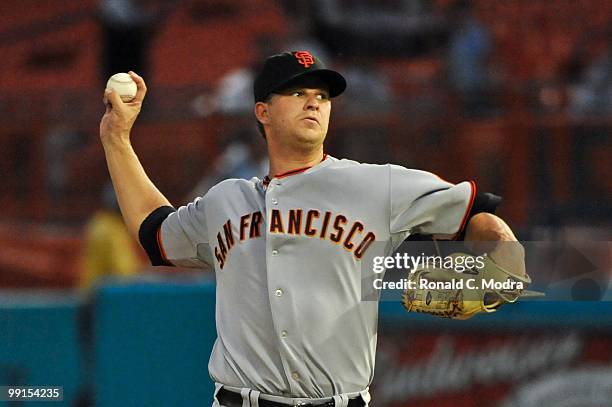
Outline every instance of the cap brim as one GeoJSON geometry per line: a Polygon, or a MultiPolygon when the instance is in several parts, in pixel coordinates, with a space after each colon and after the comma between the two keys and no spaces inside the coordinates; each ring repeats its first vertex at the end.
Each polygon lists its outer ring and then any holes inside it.
{"type": "Polygon", "coordinates": [[[315,76],[319,78],[328,86],[329,96],[332,98],[338,96],[345,91],[347,84],[345,78],[339,73],[333,70],[327,69],[319,69],[301,73],[294,76],[275,88],[271,93],[275,92],[293,85],[300,82],[303,78],[315,76]]]}

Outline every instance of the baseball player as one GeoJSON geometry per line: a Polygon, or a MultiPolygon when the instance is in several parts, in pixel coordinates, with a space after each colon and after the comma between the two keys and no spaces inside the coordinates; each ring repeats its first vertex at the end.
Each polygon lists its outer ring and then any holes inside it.
{"type": "MultiPolygon", "coordinates": [[[[328,156],[324,151],[333,98],[345,91],[345,78],[306,51],[294,51],[268,57],[254,82],[254,113],[267,144],[270,173],[262,178],[224,180],[190,203],[176,210],[149,180],[130,143],[130,131],[138,115],[146,93],[145,81],[130,71],[139,88],[135,100],[124,104],[115,91],[105,91],[106,111],[100,123],[100,137],[125,221],[132,233],[138,236],[153,264],[212,268],[216,274],[216,323],[218,336],[209,361],[209,372],[216,385],[214,406],[367,406],[370,400],[368,389],[373,377],[377,334],[378,302],[361,300],[361,261],[374,242],[382,242],[389,254],[410,236],[416,234],[473,240],[517,240],[508,226],[492,213],[496,204],[488,194],[479,194],[471,181],[453,185],[430,173],[391,165],[372,165],[328,156]]],[[[513,259],[516,274],[525,274],[522,258],[513,259]]]]}

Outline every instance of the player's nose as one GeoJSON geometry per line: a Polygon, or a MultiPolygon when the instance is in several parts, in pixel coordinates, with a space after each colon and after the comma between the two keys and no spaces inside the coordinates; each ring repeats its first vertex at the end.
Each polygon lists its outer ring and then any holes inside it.
{"type": "Polygon", "coordinates": [[[318,95],[310,95],[306,100],[304,107],[304,110],[318,110],[319,108],[319,100],[317,96],[318,95]]]}

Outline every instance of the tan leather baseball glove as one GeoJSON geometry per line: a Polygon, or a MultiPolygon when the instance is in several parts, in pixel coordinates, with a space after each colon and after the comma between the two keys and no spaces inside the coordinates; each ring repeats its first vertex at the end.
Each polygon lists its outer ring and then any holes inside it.
{"type": "Polygon", "coordinates": [[[479,313],[492,313],[503,304],[515,302],[522,296],[540,296],[545,294],[524,289],[532,282],[528,275],[518,275],[501,267],[486,255],[477,257],[466,253],[455,253],[446,257],[446,264],[458,265],[463,264],[475,264],[475,267],[462,267],[448,268],[437,266],[420,268],[413,271],[408,278],[409,286],[404,290],[403,299],[403,305],[410,312],[427,313],[436,316],[457,319],[467,319],[479,313]]]}

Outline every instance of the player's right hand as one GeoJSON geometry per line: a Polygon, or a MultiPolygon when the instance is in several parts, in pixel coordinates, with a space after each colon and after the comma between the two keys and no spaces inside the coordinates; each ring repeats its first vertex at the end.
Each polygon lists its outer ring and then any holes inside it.
{"type": "Polygon", "coordinates": [[[106,110],[100,122],[100,137],[103,144],[124,141],[129,141],[130,132],[133,125],[141,110],[141,107],[147,91],[146,85],[142,77],[131,71],[130,70],[129,74],[136,83],[137,87],[137,91],[136,95],[132,101],[127,103],[122,101],[118,93],[113,90],[106,89],[104,94],[103,101],[106,107],[106,110]]]}

